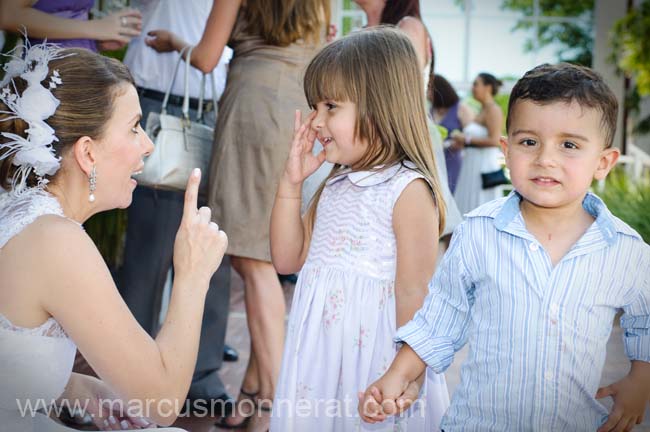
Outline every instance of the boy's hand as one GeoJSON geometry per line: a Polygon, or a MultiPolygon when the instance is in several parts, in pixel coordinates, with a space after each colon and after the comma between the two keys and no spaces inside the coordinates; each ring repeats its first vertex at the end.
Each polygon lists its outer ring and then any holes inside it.
{"type": "Polygon", "coordinates": [[[376,423],[385,420],[387,416],[398,414],[409,408],[419,395],[420,385],[416,382],[410,382],[396,373],[393,373],[389,370],[386,374],[368,388],[365,393],[359,393],[359,405],[358,410],[361,417],[364,421],[371,423],[376,423]]]}
{"type": "Polygon", "coordinates": [[[610,396],[613,398],[614,404],[607,421],[599,428],[597,432],[614,432],[631,431],[633,427],[643,421],[644,413],[650,394],[650,378],[645,372],[641,375],[638,373],[634,374],[634,363],[633,370],[625,377],[621,380],[610,385],[599,389],[596,395],[598,399],[610,396]]]}

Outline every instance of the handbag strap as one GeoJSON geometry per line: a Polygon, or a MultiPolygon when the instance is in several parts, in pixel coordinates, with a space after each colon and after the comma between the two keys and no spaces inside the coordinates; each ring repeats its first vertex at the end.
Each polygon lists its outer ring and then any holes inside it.
{"type": "Polygon", "coordinates": [[[213,71],[202,75],[201,83],[201,87],[199,97],[199,104],[197,114],[197,122],[203,123],[203,104],[205,93],[205,86],[206,76],[210,80],[212,99],[213,106],[213,110],[215,114],[215,122],[216,124],[217,106],[216,87],[214,77],[213,71]]]}
{"type": "Polygon", "coordinates": [[[191,63],[191,54],[194,46],[190,46],[187,52],[185,64],[184,89],[184,96],[182,106],[182,113],[184,118],[189,125],[190,120],[189,109],[189,79],[191,63]]]}
{"type": "Polygon", "coordinates": [[[164,97],[161,109],[161,114],[166,114],[167,110],[168,101],[175,82],[177,77],[180,64],[183,59],[183,55],[186,50],[190,48],[189,46],[185,46],[180,52],[179,58],[177,59],[172,79],[168,87],[164,97]]]}

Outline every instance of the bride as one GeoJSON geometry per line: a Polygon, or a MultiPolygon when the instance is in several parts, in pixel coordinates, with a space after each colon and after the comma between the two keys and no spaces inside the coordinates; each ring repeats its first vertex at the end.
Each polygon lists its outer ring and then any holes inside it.
{"type": "Polygon", "coordinates": [[[69,430],[44,415],[52,403],[80,407],[91,414],[97,427],[103,430],[133,429],[173,423],[185,400],[196,361],[204,301],[210,278],[218,267],[227,245],[227,237],[210,219],[210,208],[196,208],[200,172],[196,169],[188,181],[183,218],[174,245],[175,279],[167,317],[155,341],[140,327],[121,298],[96,247],[83,229],[82,223],[97,212],[129,206],[136,181],[131,177],[143,168],[142,158],[154,148],[140,125],[141,111],[133,80],[125,65],[82,49],[60,50],[50,44],[34,45],[5,65],[5,79],[0,85],[0,185],[7,191],[0,193],[0,385],[0,423],[2,430],[55,432],[69,430]],[[75,352],[78,348],[102,380],[71,373],[75,352]],[[42,409],[38,412],[24,409],[26,405],[42,409]],[[102,404],[108,400],[122,405],[102,404]]]}

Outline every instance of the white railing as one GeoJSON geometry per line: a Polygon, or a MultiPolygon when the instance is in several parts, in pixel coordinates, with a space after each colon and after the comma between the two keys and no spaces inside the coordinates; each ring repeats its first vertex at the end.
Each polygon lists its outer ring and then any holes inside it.
{"type": "Polygon", "coordinates": [[[627,173],[634,181],[641,179],[641,178],[646,170],[650,170],[650,155],[637,146],[632,142],[628,142],[626,154],[620,156],[618,164],[623,164],[627,173]]]}

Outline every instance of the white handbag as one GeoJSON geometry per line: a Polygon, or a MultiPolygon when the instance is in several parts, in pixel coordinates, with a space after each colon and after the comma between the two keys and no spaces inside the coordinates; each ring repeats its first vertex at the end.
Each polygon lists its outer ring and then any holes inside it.
{"type": "Polygon", "coordinates": [[[183,56],[184,48],[178,59],[172,80],[165,94],[160,113],[150,112],[147,118],[145,130],[154,143],[154,150],[145,160],[143,172],[136,177],[139,184],[153,188],[180,191],[184,191],[189,177],[194,168],[200,168],[203,174],[199,191],[200,195],[207,195],[207,186],[208,172],[213,142],[214,129],[203,122],[203,104],[206,75],[210,78],[216,123],[217,108],[214,78],[212,73],[203,74],[197,114],[197,120],[191,121],[189,113],[189,84],[190,58],[193,47],[188,47],[185,68],[184,93],[182,108],[182,117],[167,114],[167,105],[183,56]]]}

